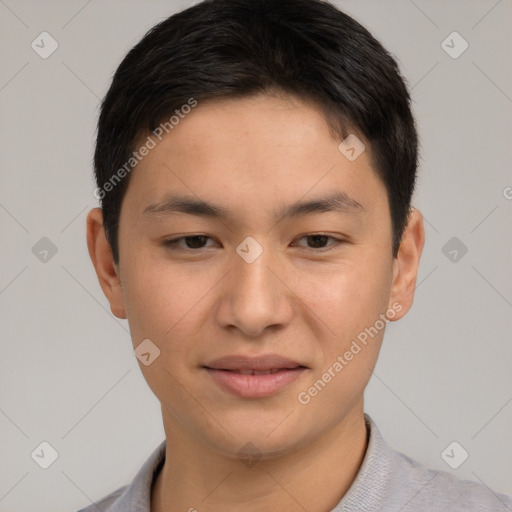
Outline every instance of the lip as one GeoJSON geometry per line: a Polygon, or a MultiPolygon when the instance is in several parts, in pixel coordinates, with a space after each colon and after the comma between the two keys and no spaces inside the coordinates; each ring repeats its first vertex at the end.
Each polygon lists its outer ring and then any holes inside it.
{"type": "Polygon", "coordinates": [[[308,368],[297,362],[275,354],[268,354],[255,357],[237,355],[221,357],[203,366],[212,379],[220,388],[243,398],[261,398],[273,395],[277,393],[297,379],[308,368]]]}

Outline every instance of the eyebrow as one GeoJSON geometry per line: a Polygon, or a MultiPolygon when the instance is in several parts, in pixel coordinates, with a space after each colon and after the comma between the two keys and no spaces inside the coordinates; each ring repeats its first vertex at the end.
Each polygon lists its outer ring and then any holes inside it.
{"type": "MultiPolygon", "coordinates": [[[[290,205],[283,206],[274,212],[275,219],[286,219],[327,212],[336,212],[346,214],[353,214],[365,211],[365,209],[359,202],[349,197],[345,192],[337,191],[325,197],[304,201],[300,201],[290,205]]],[[[143,210],[143,214],[174,214],[181,213],[203,217],[219,219],[228,219],[236,217],[233,212],[221,205],[209,203],[190,196],[166,196],[162,201],[149,205],[143,210]]]]}

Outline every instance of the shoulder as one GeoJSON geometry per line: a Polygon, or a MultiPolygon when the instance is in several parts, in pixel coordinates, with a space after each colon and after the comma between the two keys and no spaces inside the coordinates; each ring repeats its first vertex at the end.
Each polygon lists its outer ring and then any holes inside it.
{"type": "Polygon", "coordinates": [[[150,512],[151,491],[155,476],[158,474],[165,460],[165,453],[166,443],[164,440],[153,452],[139,470],[131,484],[121,487],[98,501],[93,503],[87,507],[80,510],[78,512],[106,512],[124,512],[139,511],[150,512]]]}
{"type": "Polygon", "coordinates": [[[409,500],[404,505],[403,512],[429,510],[457,512],[478,512],[512,512],[512,497],[494,491],[482,483],[468,480],[463,480],[446,471],[430,469],[400,452],[392,451],[391,464],[395,471],[394,486],[397,491],[399,487],[405,492],[400,493],[409,500]]]}
{"type": "Polygon", "coordinates": [[[102,499],[94,503],[89,506],[79,510],[78,512],[98,512],[99,509],[103,512],[110,512],[110,510],[116,503],[124,493],[129,486],[125,485],[106,496],[102,499]]]}
{"type": "Polygon", "coordinates": [[[444,512],[512,512],[512,497],[495,492],[484,484],[467,480],[462,480],[447,471],[434,470],[391,448],[386,444],[373,420],[365,413],[368,436],[368,446],[360,469],[351,487],[332,512],[351,512],[363,510],[367,512],[444,512]]]}

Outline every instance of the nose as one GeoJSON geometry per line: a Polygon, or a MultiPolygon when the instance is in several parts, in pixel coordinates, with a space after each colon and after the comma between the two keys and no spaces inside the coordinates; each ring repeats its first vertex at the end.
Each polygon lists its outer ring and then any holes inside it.
{"type": "Polygon", "coordinates": [[[249,262],[236,255],[232,262],[234,266],[223,281],[219,291],[220,295],[218,307],[216,311],[218,322],[223,328],[233,330],[237,329],[247,337],[253,339],[263,336],[266,331],[283,329],[291,320],[293,315],[293,307],[294,295],[287,281],[285,269],[272,254],[270,249],[264,248],[262,253],[253,261],[249,262]]]}

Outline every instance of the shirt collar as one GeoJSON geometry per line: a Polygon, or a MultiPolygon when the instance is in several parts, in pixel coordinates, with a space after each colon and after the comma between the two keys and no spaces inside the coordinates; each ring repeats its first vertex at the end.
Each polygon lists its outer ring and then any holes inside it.
{"type": "MultiPolygon", "coordinates": [[[[389,484],[390,474],[389,467],[393,452],[385,443],[376,425],[369,415],[365,413],[364,418],[368,436],[368,444],[362,464],[353,483],[341,500],[331,512],[342,512],[355,510],[363,505],[365,512],[378,511],[384,497],[389,484]]],[[[141,468],[130,485],[126,487],[124,491],[108,510],[112,512],[150,512],[151,494],[153,483],[165,460],[166,443],[164,440],[153,452],[141,468]]]]}
{"type": "Polygon", "coordinates": [[[352,484],[335,508],[330,512],[345,512],[357,510],[363,510],[367,512],[375,512],[380,511],[383,500],[388,492],[392,475],[391,466],[394,453],[386,444],[376,425],[369,415],[365,413],[364,417],[368,436],[368,444],[362,464],[352,484]]]}
{"type": "Polygon", "coordinates": [[[166,441],[163,441],[153,452],[138,472],[132,482],[124,491],[108,510],[108,512],[150,512],[151,494],[153,483],[165,460],[166,441]]]}

